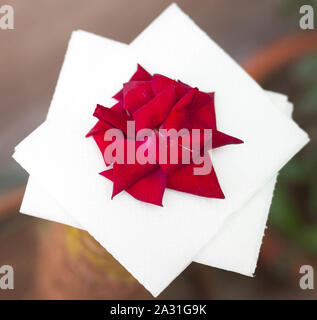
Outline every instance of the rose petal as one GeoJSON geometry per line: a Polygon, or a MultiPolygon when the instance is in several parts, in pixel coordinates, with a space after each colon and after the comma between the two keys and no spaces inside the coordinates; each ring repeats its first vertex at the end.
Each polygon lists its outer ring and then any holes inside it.
{"type": "MultiPolygon", "coordinates": [[[[149,81],[152,79],[152,75],[145,70],[142,66],[138,64],[137,66],[137,70],[130,79],[129,82],[132,81],[149,81]]],[[[123,89],[121,89],[118,93],[113,96],[113,98],[119,101],[122,101],[123,99],[123,89]]]]}
{"type": "Polygon", "coordinates": [[[162,128],[169,130],[170,129],[175,129],[178,131],[185,128],[187,129],[191,129],[191,127],[189,115],[189,109],[193,100],[195,96],[198,91],[197,88],[193,88],[188,91],[174,106],[167,117],[162,126],[162,128]]]}
{"type": "Polygon", "coordinates": [[[194,164],[191,164],[183,166],[167,177],[167,187],[175,190],[209,198],[216,198],[223,199],[225,198],[220,186],[215,172],[213,166],[210,173],[206,175],[194,175],[193,172],[194,168],[199,166],[194,164]]]}
{"type": "Polygon", "coordinates": [[[93,137],[100,151],[106,165],[107,166],[108,166],[112,163],[111,162],[107,162],[104,156],[105,150],[112,142],[113,141],[105,141],[104,138],[104,132],[100,132],[102,133],[94,134],[93,137]]]}
{"type": "Polygon", "coordinates": [[[109,180],[113,182],[113,168],[106,170],[99,173],[101,175],[109,180]]]}
{"type": "Polygon", "coordinates": [[[160,93],[162,91],[171,86],[174,86],[176,90],[176,99],[178,100],[186,94],[190,88],[190,87],[167,77],[159,74],[154,74],[152,78],[152,89],[154,94],[156,95],[160,93]]]}
{"type": "Polygon", "coordinates": [[[191,124],[192,128],[199,129],[216,129],[216,119],[214,101],[214,93],[207,93],[199,91],[196,95],[192,103],[190,110],[190,116],[191,124]]]}
{"type": "Polygon", "coordinates": [[[147,152],[152,146],[152,139],[148,139],[144,141],[137,141],[126,139],[124,141],[124,159],[123,163],[119,163],[115,162],[113,166],[114,172],[113,176],[114,178],[113,193],[112,197],[113,197],[122,191],[130,187],[138,181],[146,177],[150,173],[159,167],[155,162],[156,158],[152,159],[153,164],[148,162],[144,164],[140,162],[137,158],[137,153],[140,146],[144,147],[147,152]],[[130,147],[134,145],[134,149],[130,147]]]}
{"type": "MultiPolygon", "coordinates": [[[[104,132],[109,129],[114,128],[106,122],[102,120],[99,120],[96,124],[86,135],[86,137],[89,137],[95,134],[97,134],[103,132],[104,132]]],[[[111,110],[113,110],[125,117],[127,116],[126,112],[123,108],[123,106],[122,102],[119,102],[112,107],[111,106],[111,110]]]]}
{"type": "Polygon", "coordinates": [[[183,147],[180,141],[181,138],[175,137],[163,137],[161,134],[160,139],[165,139],[165,143],[158,143],[157,161],[166,175],[172,174],[171,173],[182,166],[185,161],[183,158],[183,152],[186,153],[185,157],[187,156],[190,162],[191,155],[191,151],[183,147]],[[162,158],[162,154],[165,155],[166,153],[166,158],[162,158]],[[177,162],[172,164],[172,160],[172,159],[176,159],[173,162],[177,162]]]}
{"type": "MultiPolygon", "coordinates": [[[[151,173],[145,177],[134,184],[126,190],[129,194],[138,200],[155,205],[162,206],[162,201],[167,181],[167,177],[160,168],[151,173]]],[[[113,168],[99,173],[103,176],[112,181],[113,181],[113,168]]]]}
{"type": "Polygon", "coordinates": [[[148,81],[152,80],[152,75],[147,71],[139,64],[137,64],[137,70],[130,79],[129,81],[148,81]]]}
{"type": "Polygon", "coordinates": [[[205,129],[200,131],[199,135],[193,134],[193,133],[192,129],[190,132],[191,144],[191,149],[192,151],[205,150],[205,151],[216,148],[231,144],[239,144],[243,143],[243,141],[239,139],[229,135],[217,130],[212,130],[211,132],[211,136],[210,136],[207,131],[205,135],[205,129]]]}
{"type": "Polygon", "coordinates": [[[117,112],[112,109],[104,107],[98,104],[95,110],[93,115],[98,118],[98,119],[103,121],[109,125],[115,128],[120,129],[123,133],[127,134],[127,121],[128,121],[132,119],[127,115],[121,114],[117,112]]]}
{"type": "Polygon", "coordinates": [[[212,131],[209,135],[203,131],[198,131],[188,130],[186,134],[174,136],[165,136],[161,134],[159,135],[159,139],[165,139],[164,144],[162,141],[158,144],[157,153],[157,161],[165,173],[168,175],[183,165],[189,164],[193,160],[202,153],[212,148],[212,131]],[[163,153],[164,155],[166,152],[166,163],[162,163],[162,159],[164,159],[159,156],[163,153]],[[174,159],[177,158],[177,163],[172,163],[171,159],[174,159]]]}
{"type": "Polygon", "coordinates": [[[166,186],[167,182],[167,177],[161,169],[159,168],[152,173],[148,175],[143,179],[140,180],[127,190],[133,197],[141,201],[149,203],[160,206],[163,206],[162,201],[166,186]]]}
{"type": "Polygon", "coordinates": [[[98,120],[94,127],[86,134],[86,137],[91,137],[89,136],[95,135],[99,133],[103,133],[107,130],[113,128],[109,124],[103,121],[99,120],[98,120]]]}
{"type": "Polygon", "coordinates": [[[114,163],[113,168],[114,169],[113,173],[113,177],[114,181],[112,198],[122,191],[130,187],[138,181],[144,178],[149,174],[158,168],[158,164],[152,164],[148,163],[144,164],[140,164],[137,162],[134,164],[120,164],[114,163]]]}
{"type": "Polygon", "coordinates": [[[221,132],[217,130],[213,130],[212,133],[212,147],[213,149],[216,148],[231,144],[240,144],[244,143],[243,141],[239,139],[221,132]]]}
{"type": "Polygon", "coordinates": [[[127,112],[126,111],[123,107],[123,101],[119,101],[119,102],[112,106],[111,109],[124,116],[127,116],[127,112]]]}
{"type": "Polygon", "coordinates": [[[123,89],[123,95],[124,109],[125,109],[131,114],[148,102],[154,97],[152,90],[152,88],[151,81],[130,81],[132,82],[125,83],[123,89]]]}
{"type": "Polygon", "coordinates": [[[176,100],[176,96],[175,87],[169,86],[157,95],[149,102],[137,110],[133,115],[135,121],[136,131],[145,128],[153,129],[162,123],[168,115],[176,100]]]}

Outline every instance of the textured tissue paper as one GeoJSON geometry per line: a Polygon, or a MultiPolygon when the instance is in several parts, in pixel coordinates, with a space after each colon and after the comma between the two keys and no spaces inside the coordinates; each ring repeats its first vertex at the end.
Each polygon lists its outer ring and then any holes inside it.
{"type": "Polygon", "coordinates": [[[240,67],[175,5],[171,5],[128,46],[80,30],[73,33],[46,121],[16,147],[14,158],[31,174],[21,212],[80,227],[86,230],[103,246],[147,289],[156,296],[181,272],[194,260],[203,263],[249,275],[253,275],[275,183],[275,176],[282,166],[308,142],[308,135],[284,114],[289,113],[290,105],[284,96],[263,91],[240,67]],[[126,193],[121,193],[111,201],[112,183],[97,174],[106,168],[94,140],[84,137],[96,121],[91,115],[97,103],[107,106],[113,105],[112,96],[136,69],[137,62],[151,73],[160,73],[183,81],[204,91],[215,91],[217,123],[220,130],[243,140],[245,144],[213,150],[212,159],[221,186],[226,196],[225,200],[203,198],[166,189],[162,208],[137,201],[126,193]]]}

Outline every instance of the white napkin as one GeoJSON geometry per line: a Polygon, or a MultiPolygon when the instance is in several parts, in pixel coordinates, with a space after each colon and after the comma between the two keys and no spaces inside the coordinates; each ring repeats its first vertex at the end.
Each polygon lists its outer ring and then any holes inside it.
{"type": "MultiPolygon", "coordinates": [[[[215,267],[243,274],[249,276],[253,275],[256,267],[263,236],[266,226],[270,206],[277,177],[277,175],[258,192],[252,198],[248,203],[230,217],[214,238],[203,248],[195,258],[194,261],[215,267]]],[[[293,110],[293,105],[287,101],[287,96],[271,92],[266,92],[280,111],[290,118],[293,110]]]]}
{"type": "Polygon", "coordinates": [[[51,106],[48,120],[17,146],[14,157],[61,207],[92,235],[130,272],[156,297],[195,257],[200,250],[213,238],[232,214],[242,208],[278,171],[286,162],[308,142],[308,137],[299,127],[277,110],[261,88],[225,53],[210,39],[185,15],[173,4],[141,34],[128,49],[117,43],[83,32],[74,32],[51,106]],[[245,140],[243,145],[223,147],[213,151],[213,163],[225,195],[225,200],[208,199],[170,190],[165,192],[163,209],[137,201],[124,192],[110,201],[112,184],[98,174],[105,166],[93,140],[84,137],[95,121],[91,116],[96,103],[110,105],[110,98],[129,77],[135,69],[137,61],[150,71],[164,74],[176,78],[207,91],[216,91],[216,109],[218,126],[220,130],[245,140]]]}
{"type": "MultiPolygon", "coordinates": [[[[276,176],[271,181],[264,186],[248,203],[230,217],[214,238],[199,252],[194,261],[215,267],[236,272],[250,276],[254,273],[265,228],[275,185],[276,176]]],[[[84,229],[79,223],[52,198],[33,177],[30,176],[20,210],[22,213],[57,222],[72,226],[77,228],[84,229]]],[[[287,97],[283,95],[271,92],[267,92],[278,109],[290,117],[293,109],[293,105],[287,101],[287,97]]]]}

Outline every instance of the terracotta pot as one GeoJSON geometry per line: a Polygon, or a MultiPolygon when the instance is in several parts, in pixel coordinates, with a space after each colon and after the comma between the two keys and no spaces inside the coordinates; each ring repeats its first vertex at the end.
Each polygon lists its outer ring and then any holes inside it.
{"type": "MultiPolygon", "coordinates": [[[[56,223],[50,223],[45,237],[41,237],[39,255],[37,259],[37,265],[35,289],[28,294],[27,298],[34,299],[132,299],[151,298],[147,291],[93,238],[85,231],[69,227],[56,223]]],[[[0,197],[0,222],[19,211],[25,188],[25,186],[8,191],[0,197]]]]}
{"type": "Polygon", "coordinates": [[[17,188],[8,191],[2,195],[0,197],[0,222],[5,219],[9,217],[9,216],[18,212],[20,207],[25,189],[25,186],[17,188]]]}
{"type": "Polygon", "coordinates": [[[317,32],[304,32],[289,36],[285,38],[272,43],[262,49],[244,62],[243,65],[246,71],[260,84],[270,75],[277,70],[279,70],[293,61],[300,57],[310,53],[317,49],[317,32]]]}
{"type": "Polygon", "coordinates": [[[56,223],[52,223],[46,237],[43,241],[38,260],[38,265],[35,294],[32,298],[39,299],[139,299],[150,298],[148,293],[106,250],[85,231],[69,227],[56,223]]]}

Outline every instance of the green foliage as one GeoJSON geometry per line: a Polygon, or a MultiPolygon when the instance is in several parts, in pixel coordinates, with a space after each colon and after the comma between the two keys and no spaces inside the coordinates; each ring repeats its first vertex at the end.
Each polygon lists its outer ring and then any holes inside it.
{"type": "Polygon", "coordinates": [[[282,7],[282,11],[284,14],[294,16],[299,14],[299,10],[301,6],[306,5],[311,5],[314,9],[314,13],[315,19],[317,16],[317,4],[316,0],[304,0],[306,1],[300,0],[285,0],[282,7]]]}
{"type": "Polygon", "coordinates": [[[294,66],[292,72],[292,76],[300,82],[305,84],[302,91],[299,95],[297,100],[302,105],[301,111],[307,115],[311,115],[316,114],[317,110],[317,53],[307,57],[294,66]]]}
{"type": "Polygon", "coordinates": [[[305,57],[304,57],[282,70],[278,70],[278,72],[269,79],[265,85],[266,88],[277,91],[282,91],[290,96],[290,101],[293,101],[295,105],[294,116],[295,120],[309,133],[311,140],[310,144],[290,161],[280,172],[278,182],[272,204],[270,218],[270,222],[274,228],[301,246],[307,251],[317,254],[317,126],[317,52],[305,57]]]}
{"type": "Polygon", "coordinates": [[[297,228],[300,222],[298,216],[296,207],[296,203],[289,193],[287,192],[286,188],[282,188],[278,187],[275,192],[274,196],[274,200],[272,204],[271,210],[271,214],[270,219],[272,224],[279,227],[280,231],[294,236],[298,230],[297,228]]]}

